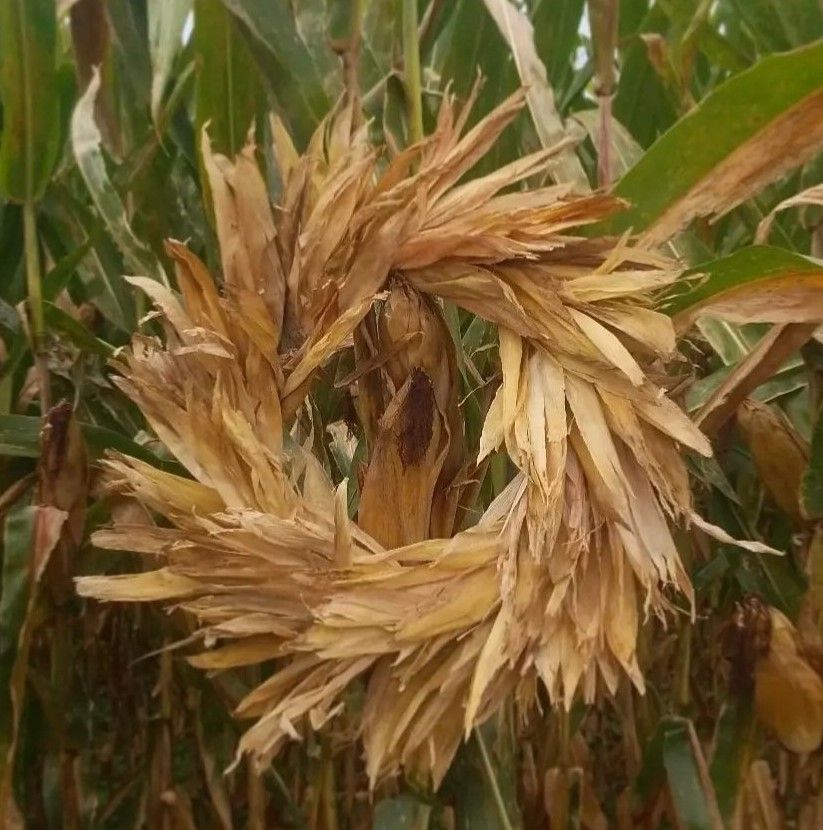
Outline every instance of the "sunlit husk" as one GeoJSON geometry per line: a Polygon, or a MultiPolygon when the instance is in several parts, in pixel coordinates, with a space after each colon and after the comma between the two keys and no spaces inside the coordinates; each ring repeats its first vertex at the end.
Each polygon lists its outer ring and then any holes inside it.
{"type": "Polygon", "coordinates": [[[224,644],[193,659],[207,669],[282,659],[279,670],[240,704],[239,714],[258,718],[240,744],[264,766],[287,739],[320,727],[340,710],[344,689],[358,676],[367,683],[361,734],[371,782],[405,767],[440,782],[462,737],[496,710],[510,693],[527,706],[541,681],[552,699],[569,706],[578,692],[591,700],[601,682],[613,692],[622,673],[643,689],[636,653],[637,630],[645,614],[665,610],[667,590],[692,595],[668,525],[692,514],[683,447],[709,455],[709,443],[661,387],[661,362],[675,354],[670,320],[653,309],[654,294],[677,276],[669,262],[624,240],[585,239],[571,232],[621,207],[604,194],[574,195],[566,185],[511,191],[511,186],[547,170],[553,151],[538,151],[480,179],[458,184],[522,107],[519,92],[467,132],[468,105],[457,116],[446,95],[434,134],[385,164],[346,110],[318,131],[305,154],[299,157],[279,123],[272,123],[283,196],[273,213],[250,147],[233,162],[205,151],[221,248],[225,292],[219,293],[201,262],[180,243],[170,242],[181,296],[147,280],[134,280],[161,308],[166,329],[164,344],[139,336],[119,360],[122,386],[195,481],[158,471],[130,458],[107,461],[111,487],[135,495],[170,527],[119,527],[97,534],[98,545],[161,555],[167,564],[154,574],[80,579],[79,592],[104,599],[176,601],[199,618],[208,641],[224,644]],[[450,338],[435,298],[451,301],[498,326],[502,378],[484,424],[480,456],[504,449],[520,471],[474,527],[447,538],[427,538],[453,532],[460,477],[466,468],[450,338]],[[345,497],[291,426],[316,371],[336,352],[353,344],[360,373],[358,407],[371,446],[358,526],[346,517],[345,497]],[[378,365],[393,393],[384,401],[367,378],[378,365]],[[408,518],[397,531],[379,517],[380,508],[408,518]]]}

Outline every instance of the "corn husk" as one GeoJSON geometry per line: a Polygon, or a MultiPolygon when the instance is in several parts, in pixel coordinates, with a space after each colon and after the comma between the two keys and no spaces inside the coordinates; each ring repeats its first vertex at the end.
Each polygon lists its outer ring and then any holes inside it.
{"type": "Polygon", "coordinates": [[[823,741],[823,681],[804,656],[798,632],[787,618],[775,608],[769,608],[770,628],[769,647],[755,665],[755,707],[759,720],[773,732],[787,749],[797,753],[807,753],[816,750],[823,741]]]}
{"type": "Polygon", "coordinates": [[[247,665],[280,656],[279,669],[239,704],[238,715],[257,718],[239,745],[263,768],[286,741],[323,727],[343,706],[343,691],[356,680],[366,685],[361,736],[371,783],[402,768],[441,781],[462,738],[513,695],[521,706],[534,705],[538,682],[562,706],[615,687],[624,673],[643,690],[635,643],[643,616],[666,611],[669,593],[692,594],[669,527],[693,515],[682,449],[710,454],[710,443],[666,394],[660,362],[674,356],[675,338],[669,318],[653,309],[655,294],[678,276],[671,262],[624,239],[583,238],[578,229],[622,207],[605,193],[575,193],[565,184],[518,190],[519,184],[548,170],[556,150],[540,150],[481,178],[461,182],[524,105],[520,91],[467,131],[468,105],[456,113],[453,98],[445,96],[433,135],[385,161],[348,110],[321,127],[301,156],[277,121],[272,126],[283,193],[273,212],[250,147],[233,162],[204,150],[221,248],[224,292],[185,245],[170,241],[180,295],[144,278],[132,280],[157,304],[166,330],[162,342],[139,335],[118,359],[119,383],[192,478],[177,477],[120,455],[106,461],[109,486],[166,518],[163,527],[120,525],[96,534],[96,545],[162,556],[166,564],[154,573],[78,579],[79,593],[105,600],[165,600],[195,615],[209,648],[192,661],[205,668],[247,665]],[[438,302],[452,302],[498,327],[501,381],[483,425],[479,457],[505,449],[518,472],[473,527],[456,533],[455,511],[465,465],[452,345],[438,302]],[[294,425],[313,378],[334,354],[354,348],[357,406],[370,445],[357,521],[347,516],[344,487],[336,487],[294,425]]]}
{"type": "Polygon", "coordinates": [[[775,408],[748,398],[737,410],[737,422],[746,443],[750,450],[759,477],[769,494],[780,509],[797,522],[802,522],[805,518],[801,500],[802,481],[809,461],[809,446],[786,417],[775,408]]]}

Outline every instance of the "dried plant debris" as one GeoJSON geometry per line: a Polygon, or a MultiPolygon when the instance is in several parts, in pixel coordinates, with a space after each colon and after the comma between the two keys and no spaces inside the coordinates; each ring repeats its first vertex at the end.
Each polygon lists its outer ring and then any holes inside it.
{"type": "Polygon", "coordinates": [[[711,454],[709,442],[665,391],[662,365],[676,353],[670,318],[655,310],[655,296],[679,273],[670,261],[625,239],[583,237],[579,230],[621,209],[617,198],[558,185],[511,189],[551,168],[556,150],[541,150],[478,179],[462,181],[525,104],[520,91],[467,131],[470,103],[458,112],[447,94],[431,136],[386,160],[345,108],[317,131],[304,155],[298,155],[281,124],[271,124],[283,195],[272,208],[250,144],[234,161],[204,149],[222,258],[222,289],[197,257],[179,242],[168,242],[180,294],[148,279],[134,279],[163,313],[164,341],[140,335],[117,359],[119,383],[192,478],[162,472],[136,459],[113,455],[105,462],[111,490],[133,497],[164,520],[156,526],[122,524],[96,533],[96,545],[162,557],[163,568],[134,575],[80,578],[78,592],[105,600],[171,602],[197,617],[208,648],[191,662],[216,670],[278,658],[277,670],[239,704],[237,715],[257,719],[240,744],[263,768],[286,741],[322,727],[343,707],[343,692],[357,679],[365,685],[361,736],[371,783],[402,768],[441,782],[461,740],[513,695],[521,707],[535,704],[539,686],[567,708],[578,694],[591,701],[599,685],[613,692],[624,673],[643,690],[635,648],[642,617],[667,611],[675,594],[693,597],[669,524],[695,520],[682,451],[711,454]],[[455,347],[441,310],[444,300],[497,326],[502,376],[481,430],[480,459],[504,448],[517,472],[473,526],[463,530],[457,508],[477,459],[467,457],[458,395],[455,347]],[[336,484],[295,423],[317,372],[343,349],[353,353],[356,367],[349,383],[370,452],[359,475],[359,514],[349,519],[346,481],[336,484]]]}

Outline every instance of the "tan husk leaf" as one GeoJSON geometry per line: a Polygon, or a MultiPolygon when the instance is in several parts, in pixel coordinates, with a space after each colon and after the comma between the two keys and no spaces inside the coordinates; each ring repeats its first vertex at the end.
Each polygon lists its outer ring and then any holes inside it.
{"type": "Polygon", "coordinates": [[[804,657],[798,632],[786,617],[774,608],[769,608],[771,633],[768,651],[757,662],[755,670],[755,708],[760,721],[774,732],[783,745],[795,753],[807,753],[816,750],[823,741],[823,680],[804,657]]]}
{"type": "Polygon", "coordinates": [[[233,161],[206,153],[222,252],[224,292],[219,292],[201,262],[180,243],[169,242],[181,295],[148,280],[135,281],[162,309],[165,342],[140,336],[118,357],[119,383],[194,480],[159,471],[137,460],[112,456],[106,463],[109,485],[166,518],[162,526],[117,526],[97,534],[97,545],[159,555],[165,564],[151,574],[79,579],[79,592],[105,599],[161,599],[177,603],[197,618],[206,642],[223,644],[194,658],[194,664],[214,669],[282,655],[278,670],[239,705],[239,715],[259,718],[240,742],[262,768],[288,739],[320,727],[341,710],[344,690],[359,677],[366,685],[361,735],[371,782],[405,768],[441,781],[463,736],[497,710],[510,693],[529,706],[540,679],[552,700],[570,706],[577,693],[591,700],[600,684],[613,692],[623,672],[642,690],[635,643],[643,615],[665,611],[667,590],[692,593],[668,525],[693,513],[681,447],[709,455],[709,442],[659,385],[659,361],[675,351],[672,325],[652,304],[656,292],[678,276],[670,261],[624,240],[583,238],[573,230],[620,209],[620,202],[602,193],[575,194],[566,186],[511,188],[551,167],[553,152],[543,150],[486,176],[458,184],[524,105],[519,91],[467,132],[451,96],[445,95],[434,134],[385,163],[347,111],[320,128],[304,154],[298,157],[281,127],[273,131],[284,192],[274,211],[265,204],[251,146],[233,161]],[[440,302],[452,302],[498,326],[502,379],[483,426],[481,455],[504,448],[518,471],[473,528],[462,530],[455,513],[466,465],[452,340],[441,316],[440,302]],[[370,446],[357,522],[347,516],[346,486],[335,487],[294,420],[314,376],[336,352],[353,347],[357,367],[350,383],[370,446]]]}
{"type": "Polygon", "coordinates": [[[749,448],[760,479],[779,508],[798,523],[805,518],[801,498],[802,480],[808,466],[810,449],[808,443],[797,431],[786,416],[777,409],[748,398],[739,407],[736,414],[738,424],[745,442],[749,448]]]}

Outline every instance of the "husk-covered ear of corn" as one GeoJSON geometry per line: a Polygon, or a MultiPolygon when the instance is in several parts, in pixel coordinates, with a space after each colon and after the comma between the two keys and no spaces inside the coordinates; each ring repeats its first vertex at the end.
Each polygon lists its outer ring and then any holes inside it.
{"type": "Polygon", "coordinates": [[[96,545],[159,556],[164,566],[140,574],[79,579],[79,593],[107,600],[170,602],[196,617],[208,648],[190,660],[202,669],[220,669],[278,658],[278,669],[240,704],[237,715],[256,719],[239,746],[264,767],[286,741],[322,727],[343,707],[343,692],[355,681],[365,688],[361,736],[371,782],[404,769],[441,781],[462,738],[511,697],[527,708],[543,693],[567,708],[578,693],[590,701],[601,686],[613,692],[623,674],[644,689],[635,649],[639,625],[692,591],[670,532],[670,523],[694,520],[682,451],[710,454],[710,444],[665,392],[664,364],[676,351],[670,319],[654,309],[654,295],[678,275],[670,261],[622,240],[582,236],[581,229],[622,207],[613,197],[554,185],[523,190],[550,165],[553,150],[538,151],[481,178],[463,179],[524,105],[519,92],[468,130],[469,103],[458,112],[446,95],[433,133],[420,144],[386,159],[346,108],[317,132],[304,155],[298,155],[279,122],[270,124],[283,192],[272,208],[251,145],[233,160],[204,151],[222,258],[222,287],[185,245],[170,240],[179,295],[146,278],[132,281],[155,301],[165,330],[163,341],[139,335],[117,361],[119,383],[192,478],[165,473],[132,458],[113,456],[105,462],[111,488],[134,496],[164,520],[156,526],[119,526],[96,533],[96,545]],[[299,427],[299,414],[316,375],[342,350],[353,354],[354,370],[346,379],[369,450],[358,476],[359,510],[353,521],[347,510],[350,481],[336,485],[312,448],[320,438],[299,427]],[[484,421],[478,458],[466,451],[454,341],[444,319],[442,302],[453,304],[497,327],[501,376],[484,421]],[[477,521],[467,511],[487,456],[504,449],[517,472],[477,521]]]}

